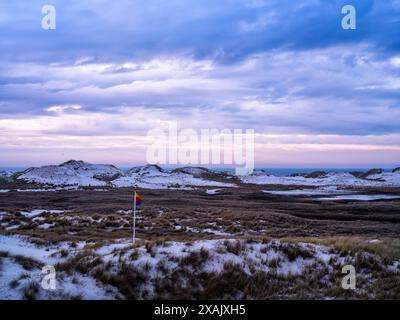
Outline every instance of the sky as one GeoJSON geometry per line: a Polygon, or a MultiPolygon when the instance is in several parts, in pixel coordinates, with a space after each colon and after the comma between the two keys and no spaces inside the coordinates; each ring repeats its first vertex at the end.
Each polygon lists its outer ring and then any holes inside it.
{"type": "Polygon", "coordinates": [[[0,0],[0,166],[22,166],[55,164],[74,159],[97,163],[111,163],[124,166],[146,163],[145,152],[150,142],[147,132],[155,128],[166,128],[171,121],[178,123],[179,128],[206,129],[253,129],[255,133],[255,160],[257,166],[284,167],[400,167],[400,0],[367,0],[353,1],[323,0],[148,0],[144,1],[66,0],[0,0]],[[52,4],[56,10],[56,30],[42,30],[42,5],[52,4]],[[342,29],[342,7],[348,3],[356,8],[356,30],[342,29]]]}

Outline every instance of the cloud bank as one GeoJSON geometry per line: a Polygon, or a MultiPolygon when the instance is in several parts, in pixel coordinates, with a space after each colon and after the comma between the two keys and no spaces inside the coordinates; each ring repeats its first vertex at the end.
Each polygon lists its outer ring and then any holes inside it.
{"type": "Polygon", "coordinates": [[[345,1],[312,0],[292,1],[233,0],[209,1],[158,0],[140,1],[53,1],[57,11],[57,30],[45,31],[40,27],[42,0],[4,2],[0,4],[0,150],[0,165],[25,165],[55,162],[76,158],[99,162],[109,161],[124,165],[143,162],[147,130],[177,120],[182,128],[250,128],[257,132],[256,160],[258,165],[351,166],[394,165],[400,161],[400,1],[351,1],[357,10],[357,30],[341,29],[341,9],[345,1]]]}

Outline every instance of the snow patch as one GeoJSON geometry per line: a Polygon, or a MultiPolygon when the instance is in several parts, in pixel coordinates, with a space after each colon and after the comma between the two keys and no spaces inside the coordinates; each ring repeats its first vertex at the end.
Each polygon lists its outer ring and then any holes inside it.
{"type": "Polygon", "coordinates": [[[354,194],[352,195],[340,195],[332,197],[325,197],[313,198],[314,200],[323,201],[348,200],[361,201],[368,201],[383,200],[387,200],[400,199],[400,196],[392,195],[370,195],[354,194]]]}
{"type": "Polygon", "coordinates": [[[215,195],[220,193],[221,191],[221,189],[207,189],[206,192],[206,194],[211,195],[215,195]]]}
{"type": "Polygon", "coordinates": [[[47,212],[45,213],[58,214],[66,212],[63,210],[53,210],[39,209],[35,209],[31,211],[21,211],[20,214],[26,217],[30,218],[35,217],[42,214],[43,213],[47,212]]]}
{"type": "Polygon", "coordinates": [[[263,190],[264,194],[265,193],[276,195],[298,196],[320,195],[330,194],[341,193],[346,193],[350,192],[343,189],[340,189],[335,186],[325,186],[327,187],[322,187],[314,189],[303,189],[285,190],[281,190],[277,191],[273,190],[263,190]]]}

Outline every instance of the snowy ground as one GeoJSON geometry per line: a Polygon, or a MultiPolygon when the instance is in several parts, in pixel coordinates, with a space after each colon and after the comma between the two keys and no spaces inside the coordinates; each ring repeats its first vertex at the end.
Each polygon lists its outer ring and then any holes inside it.
{"type": "Polygon", "coordinates": [[[326,186],[313,189],[302,189],[280,190],[263,190],[263,192],[267,194],[283,196],[302,197],[306,197],[313,200],[324,201],[349,200],[350,201],[366,201],[387,200],[400,199],[400,195],[380,194],[363,194],[358,191],[350,190],[352,189],[339,188],[336,186],[326,186]]]}
{"type": "Polygon", "coordinates": [[[383,200],[387,200],[400,199],[400,196],[394,195],[387,195],[383,194],[379,195],[372,195],[354,194],[352,195],[339,195],[331,197],[323,197],[313,198],[314,200],[323,201],[347,200],[360,201],[368,201],[383,200]]]}
{"type": "Polygon", "coordinates": [[[351,192],[351,191],[344,189],[339,188],[335,186],[330,186],[326,187],[321,187],[314,189],[302,189],[280,190],[279,191],[273,190],[263,190],[264,193],[275,195],[292,196],[305,196],[326,195],[330,195],[339,193],[340,194],[347,193],[351,192]]]}
{"type": "Polygon", "coordinates": [[[0,236],[0,255],[1,259],[0,270],[0,299],[23,299],[30,298],[32,294],[37,299],[71,299],[75,298],[84,299],[113,299],[118,296],[118,292],[113,288],[109,288],[103,284],[99,285],[95,279],[76,273],[72,276],[64,273],[57,275],[56,290],[46,290],[41,287],[41,283],[45,274],[42,274],[42,267],[46,265],[55,265],[68,259],[62,255],[64,251],[71,255],[75,254],[84,247],[85,243],[78,243],[74,249],[66,243],[50,246],[39,246],[32,243],[26,238],[15,236],[0,236]]]}
{"type": "MultiPolygon", "coordinates": [[[[165,242],[160,244],[148,243],[133,247],[129,240],[121,240],[114,243],[102,245],[81,242],[72,246],[68,243],[46,246],[33,244],[26,238],[15,236],[0,236],[0,299],[106,299],[127,298],[148,299],[162,297],[169,294],[173,297],[183,291],[190,289],[194,297],[203,294],[208,280],[199,278],[200,274],[211,279],[217,275],[221,278],[230,277],[232,272],[239,272],[245,281],[254,281],[256,275],[263,275],[273,281],[294,281],[305,278],[310,271],[321,277],[321,285],[335,286],[335,278],[343,265],[357,263],[354,256],[341,253],[327,246],[308,243],[290,243],[274,240],[264,241],[212,240],[204,240],[192,242],[165,242]],[[55,290],[46,290],[41,287],[43,276],[41,267],[45,265],[54,265],[57,272],[55,290]],[[170,289],[170,281],[174,281],[176,288],[170,289]]],[[[366,258],[380,264],[381,270],[395,277],[400,271],[400,260],[391,261],[386,266],[381,259],[368,253],[361,253],[366,258]]],[[[360,275],[364,279],[368,279],[371,284],[375,281],[373,271],[364,266],[360,275]]],[[[243,288],[231,288],[232,294],[243,298],[243,288]]],[[[369,240],[370,245],[379,245],[379,240],[369,240]]],[[[362,295],[368,284],[356,294],[362,295]]]]}

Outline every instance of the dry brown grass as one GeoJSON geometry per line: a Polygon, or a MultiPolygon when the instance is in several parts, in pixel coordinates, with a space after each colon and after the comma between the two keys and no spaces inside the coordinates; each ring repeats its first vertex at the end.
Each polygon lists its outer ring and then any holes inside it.
{"type": "Polygon", "coordinates": [[[38,283],[32,281],[22,289],[24,299],[29,300],[35,300],[37,299],[37,295],[39,292],[39,287],[38,283]]]}
{"type": "MultiPolygon", "coordinates": [[[[204,233],[204,229],[212,229],[228,233],[232,237],[258,236],[279,238],[286,237],[343,236],[388,237],[398,237],[400,233],[398,226],[400,219],[399,201],[382,201],[366,203],[355,202],[341,203],[320,203],[301,198],[275,197],[261,193],[262,186],[247,186],[238,188],[234,193],[226,193],[217,197],[210,196],[206,197],[203,189],[191,191],[163,190],[140,190],[145,200],[144,207],[138,217],[137,236],[144,240],[152,240],[158,238],[185,241],[208,238],[221,238],[221,236],[204,233]],[[188,232],[191,228],[200,232],[188,232]],[[175,229],[179,225],[182,229],[175,229]]],[[[15,230],[0,230],[4,234],[22,234],[52,242],[91,240],[95,241],[128,238],[131,234],[131,215],[117,213],[118,210],[126,211],[131,209],[131,188],[113,189],[98,193],[89,188],[81,191],[45,192],[30,193],[14,192],[0,194],[0,209],[13,214],[3,219],[28,223],[15,230]],[[19,215],[20,210],[31,210],[39,208],[70,210],[60,215],[42,215],[45,219],[42,223],[55,223],[55,227],[47,230],[36,228],[39,223],[30,223],[30,220],[19,215]]],[[[389,192],[389,190],[368,190],[368,192],[389,192]]],[[[270,189],[279,189],[283,186],[271,186],[270,189]]]]}
{"type": "MultiPolygon", "coordinates": [[[[155,267],[161,276],[155,280],[156,297],[173,298],[201,298],[214,299],[230,298],[264,299],[333,297],[338,298],[361,298],[366,297],[399,298],[399,278],[381,269],[377,256],[386,264],[400,259],[400,229],[398,223],[400,219],[399,201],[389,201],[365,203],[348,202],[323,204],[304,199],[276,197],[263,194],[260,186],[245,186],[215,197],[206,196],[203,189],[191,191],[159,190],[141,190],[144,200],[143,209],[138,217],[136,245],[120,250],[120,257],[129,251],[140,246],[145,246],[150,256],[155,256],[157,248],[167,241],[178,241],[190,244],[195,240],[226,238],[233,239],[220,249],[240,256],[245,248],[239,240],[267,242],[271,239],[281,239],[289,244],[280,247],[291,262],[298,257],[310,258],[309,253],[292,244],[299,242],[320,244],[331,247],[343,255],[351,255],[357,267],[373,274],[374,286],[368,287],[367,278],[360,277],[360,284],[367,288],[365,293],[343,292],[337,280],[342,276],[334,261],[330,264],[336,268],[332,273],[322,269],[315,273],[311,267],[303,277],[284,277],[275,273],[254,272],[250,265],[251,275],[245,274],[234,265],[227,264],[222,274],[204,273],[201,267],[209,258],[207,252],[199,252],[175,261],[179,265],[176,270],[168,270],[165,261],[155,267]],[[203,229],[211,229],[227,232],[228,237],[204,233],[203,229]],[[381,239],[379,243],[367,242],[375,238],[381,239]],[[188,232],[191,228],[200,232],[188,232]],[[372,257],[364,253],[369,253],[377,257],[372,257]]],[[[0,230],[0,234],[19,234],[28,236],[39,244],[49,244],[64,241],[85,241],[89,243],[82,254],[71,258],[55,267],[61,272],[72,273],[76,271],[93,276],[100,281],[117,287],[124,296],[131,299],[148,297],[141,287],[148,279],[145,269],[135,268],[128,264],[109,265],[93,252],[102,245],[118,239],[131,237],[131,215],[117,213],[117,210],[131,210],[132,189],[128,188],[97,192],[89,189],[76,192],[19,193],[15,192],[0,194],[0,210],[9,212],[4,221],[18,224],[27,223],[16,230],[0,230]],[[55,223],[55,227],[47,230],[37,228],[38,224],[19,214],[21,210],[29,211],[38,208],[70,210],[64,214],[56,215],[43,214],[41,223],[55,223]]],[[[32,262],[20,258],[20,263],[27,268],[36,267],[32,262]]],[[[280,263],[279,259],[269,261],[269,268],[276,269],[280,263]]],[[[137,251],[132,251],[127,262],[138,260],[137,251]]],[[[370,192],[398,192],[399,190],[370,190],[370,192]]],[[[271,186],[277,190],[283,186],[271,186]]]]}

